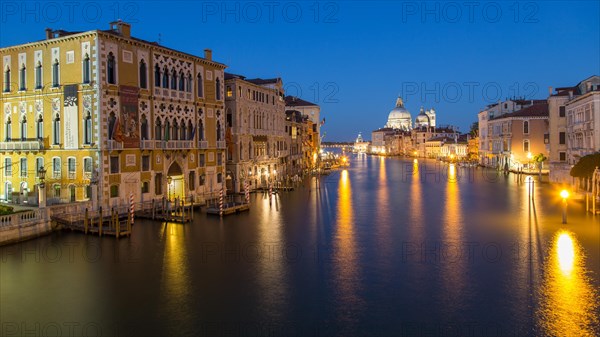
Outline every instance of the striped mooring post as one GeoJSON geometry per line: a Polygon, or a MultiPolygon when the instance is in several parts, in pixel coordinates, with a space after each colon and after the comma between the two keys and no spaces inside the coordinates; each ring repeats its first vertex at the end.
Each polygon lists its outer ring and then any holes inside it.
{"type": "Polygon", "coordinates": [[[130,205],[130,209],[131,225],[135,224],[134,223],[134,197],[133,193],[130,193],[130,201],[129,199],[130,205]]]}
{"type": "Polygon", "coordinates": [[[245,180],[244,185],[245,195],[246,203],[248,204],[250,203],[249,188],[247,180],[246,182],[245,180]]]}
{"type": "Polygon", "coordinates": [[[220,197],[219,204],[219,213],[221,217],[223,214],[223,188],[222,188],[219,193],[220,197]]]}

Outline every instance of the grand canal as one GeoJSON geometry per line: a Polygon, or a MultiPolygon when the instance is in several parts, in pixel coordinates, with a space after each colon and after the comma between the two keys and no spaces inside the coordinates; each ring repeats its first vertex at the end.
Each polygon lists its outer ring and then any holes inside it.
{"type": "Polygon", "coordinates": [[[568,224],[561,224],[561,200],[557,188],[548,184],[529,184],[491,170],[455,167],[435,162],[353,155],[349,169],[305,182],[302,188],[277,195],[270,203],[266,195],[253,194],[251,212],[221,219],[197,213],[192,224],[159,223],[137,219],[131,239],[100,238],[64,232],[0,249],[0,315],[3,336],[40,335],[95,335],[318,336],[383,335],[406,336],[591,336],[599,334],[600,218],[585,214],[580,202],[569,201],[568,224]]]}

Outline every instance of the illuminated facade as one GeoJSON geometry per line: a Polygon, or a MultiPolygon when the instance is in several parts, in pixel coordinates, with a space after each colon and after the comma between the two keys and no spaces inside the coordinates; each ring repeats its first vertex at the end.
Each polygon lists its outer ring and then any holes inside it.
{"type": "Polygon", "coordinates": [[[268,79],[246,79],[243,75],[227,74],[225,82],[226,87],[225,102],[226,106],[227,160],[227,188],[236,192],[244,191],[244,181],[250,182],[250,188],[265,187],[271,182],[279,180],[286,176],[288,149],[287,135],[285,131],[285,108],[283,84],[280,78],[268,79]]]}
{"type": "Polygon", "coordinates": [[[110,24],[110,29],[74,33],[70,32],[46,30],[46,40],[0,49],[3,71],[3,119],[5,126],[0,131],[3,174],[0,192],[3,200],[37,203],[37,172],[42,165],[46,170],[47,199],[49,204],[90,200],[104,207],[126,205],[131,194],[136,202],[162,198],[191,197],[197,200],[216,196],[224,178],[224,65],[213,61],[210,49],[202,58],[132,37],[130,24],[119,21],[110,24]]]}

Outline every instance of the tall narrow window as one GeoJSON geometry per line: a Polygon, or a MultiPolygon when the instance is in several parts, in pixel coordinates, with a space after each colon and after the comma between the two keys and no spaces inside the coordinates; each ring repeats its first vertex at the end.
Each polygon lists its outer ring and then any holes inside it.
{"type": "Polygon", "coordinates": [[[178,132],[179,128],[178,127],[178,123],[176,119],[172,127],[172,139],[174,140],[178,140],[178,132]]]}
{"type": "Polygon", "coordinates": [[[7,66],[4,72],[4,92],[10,92],[11,90],[10,86],[11,82],[10,66],[7,66]]]}
{"type": "Polygon", "coordinates": [[[60,144],[60,118],[58,114],[57,114],[53,122],[53,144],[56,145],[60,144]]]}
{"type": "Polygon", "coordinates": [[[25,117],[24,116],[21,122],[21,140],[24,141],[27,139],[27,121],[25,117]]]}
{"type": "Polygon", "coordinates": [[[52,86],[54,87],[58,87],[60,84],[60,77],[59,79],[60,74],[59,70],[60,66],[58,59],[55,59],[55,60],[52,66],[52,86]]]}
{"type": "Polygon", "coordinates": [[[169,87],[169,72],[166,66],[165,66],[163,70],[163,76],[162,87],[168,89],[169,87]]]}
{"type": "Polygon", "coordinates": [[[202,120],[199,120],[198,125],[198,131],[197,129],[199,140],[203,141],[204,139],[204,128],[202,120]]]}
{"type": "Polygon", "coordinates": [[[12,126],[10,117],[8,117],[5,126],[5,135],[6,141],[11,141],[12,135],[12,126]]]}
{"type": "Polygon", "coordinates": [[[169,87],[173,90],[176,90],[177,88],[177,74],[175,69],[172,70],[171,79],[171,87],[169,87]]]}
{"type": "Polygon", "coordinates": [[[19,90],[23,91],[26,90],[26,68],[24,64],[23,64],[19,72],[19,79],[20,85],[19,90]]]}
{"type": "Polygon", "coordinates": [[[61,161],[59,157],[54,157],[53,160],[53,177],[56,178],[60,178],[61,176],[61,161]]]}
{"type": "Polygon", "coordinates": [[[525,134],[529,134],[529,121],[524,121],[523,124],[523,133],[525,134]]]}
{"type": "Polygon", "coordinates": [[[203,97],[203,81],[201,73],[198,73],[197,78],[197,93],[198,97],[203,97]]]}
{"type": "Polygon", "coordinates": [[[217,78],[215,82],[216,96],[216,100],[221,100],[221,82],[219,78],[217,78]]]}
{"type": "Polygon", "coordinates": [[[36,123],[36,136],[38,140],[43,138],[43,120],[42,115],[40,115],[37,120],[36,123]]]}
{"type": "Polygon", "coordinates": [[[83,83],[85,84],[89,84],[90,82],[90,69],[91,71],[90,64],[90,59],[88,54],[86,54],[83,60],[82,70],[83,72],[83,83]]]}
{"type": "Polygon", "coordinates": [[[156,140],[162,140],[162,124],[160,119],[158,118],[157,118],[155,123],[155,127],[154,136],[156,140]]]}
{"type": "Polygon", "coordinates": [[[36,64],[35,75],[35,89],[41,89],[42,87],[42,66],[41,62],[38,62],[37,66],[36,64]]]}
{"type": "Polygon", "coordinates": [[[188,73],[186,88],[186,91],[191,93],[192,91],[192,82],[193,80],[192,75],[188,73]]]}
{"type": "Polygon", "coordinates": [[[164,139],[165,141],[169,141],[170,140],[170,136],[171,128],[170,122],[168,119],[165,124],[164,132],[165,134],[164,139]]]}
{"type": "Polygon", "coordinates": [[[221,141],[222,139],[221,133],[221,129],[222,129],[220,121],[217,121],[216,128],[216,133],[217,141],[221,141]]]}
{"type": "Polygon", "coordinates": [[[141,130],[140,135],[142,140],[147,140],[149,139],[148,134],[148,123],[147,119],[145,115],[142,115],[141,128],[141,130]]]}
{"type": "Polygon", "coordinates": [[[108,55],[107,60],[107,82],[110,84],[115,84],[116,82],[116,69],[115,58],[112,52],[111,51],[108,55]]]}
{"type": "Polygon", "coordinates": [[[84,120],[84,144],[88,144],[87,145],[91,144],[92,140],[92,121],[90,113],[88,111],[88,113],[84,120]]]}
{"type": "Polygon", "coordinates": [[[160,75],[161,75],[160,69],[158,65],[155,65],[154,72],[154,81],[155,87],[160,87],[161,79],[160,75]]]}
{"type": "Polygon", "coordinates": [[[179,79],[179,91],[185,91],[185,77],[183,72],[181,71],[180,70],[179,79]]]}
{"type": "Polygon", "coordinates": [[[525,153],[530,152],[530,145],[529,140],[524,140],[523,143],[523,150],[525,153]]]}
{"type": "Polygon", "coordinates": [[[88,157],[85,157],[84,160],[84,169],[83,167],[84,176],[86,179],[90,179],[92,175],[92,167],[93,161],[92,163],[92,158],[88,157]]]}
{"type": "Polygon", "coordinates": [[[140,88],[142,88],[146,89],[147,87],[147,82],[146,65],[144,60],[142,60],[140,61],[139,72],[139,76],[140,88]]]}
{"type": "Polygon", "coordinates": [[[108,119],[108,138],[111,139],[115,139],[113,138],[114,134],[114,131],[116,120],[115,114],[111,112],[108,119]]]}
{"type": "Polygon", "coordinates": [[[194,134],[193,125],[191,121],[188,121],[188,140],[193,140],[194,136],[194,134]]]}
{"type": "Polygon", "coordinates": [[[7,177],[11,177],[12,175],[12,159],[7,157],[4,161],[4,176],[7,177]]]}
{"type": "Polygon", "coordinates": [[[180,129],[180,140],[185,140],[187,139],[187,135],[186,133],[187,129],[186,128],[185,121],[182,120],[181,122],[180,129]]]}
{"type": "Polygon", "coordinates": [[[68,160],[68,168],[69,178],[72,179],[74,178],[76,167],[76,159],[72,157],[69,157],[68,160]]]}
{"type": "Polygon", "coordinates": [[[27,159],[25,158],[20,158],[20,177],[27,177],[27,159]]]}

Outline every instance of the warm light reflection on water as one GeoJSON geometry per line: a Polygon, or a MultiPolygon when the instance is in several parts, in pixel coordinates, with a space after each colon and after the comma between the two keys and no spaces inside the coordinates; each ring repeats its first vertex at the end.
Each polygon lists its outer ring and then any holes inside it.
{"type": "Polygon", "coordinates": [[[352,201],[352,192],[350,179],[347,169],[341,172],[338,188],[338,197],[335,238],[335,254],[336,266],[335,270],[336,286],[340,294],[340,312],[344,321],[351,321],[352,317],[347,317],[342,313],[347,312],[347,308],[359,305],[358,292],[358,259],[357,257],[354,227],[354,211],[352,201]]]}
{"type": "Polygon", "coordinates": [[[542,329],[545,335],[556,336],[597,336],[600,332],[598,328],[599,320],[597,316],[598,311],[598,292],[593,286],[585,266],[585,257],[582,250],[573,233],[562,229],[554,236],[547,256],[544,277],[540,290],[540,308],[537,314],[538,323],[542,329]]]}

